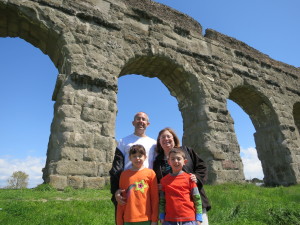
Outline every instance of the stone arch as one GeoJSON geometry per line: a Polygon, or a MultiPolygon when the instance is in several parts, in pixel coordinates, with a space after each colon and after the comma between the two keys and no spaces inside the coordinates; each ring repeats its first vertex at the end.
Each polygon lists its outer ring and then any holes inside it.
{"type": "Polygon", "coordinates": [[[192,147],[199,153],[201,157],[207,160],[209,171],[209,178],[208,182],[213,183],[221,183],[225,181],[243,181],[244,177],[241,159],[237,151],[238,145],[237,141],[231,133],[231,129],[227,127],[228,123],[222,124],[228,116],[228,112],[225,106],[216,108],[214,104],[207,104],[206,101],[213,101],[208,99],[210,86],[204,84],[203,80],[197,78],[194,71],[189,67],[185,67],[189,62],[172,54],[154,55],[149,56],[138,56],[129,60],[121,71],[120,76],[128,74],[139,74],[148,77],[156,77],[161,80],[163,84],[167,87],[171,95],[177,99],[178,107],[183,119],[183,145],[187,144],[192,147]],[[231,139],[230,143],[226,140],[227,138],[231,139]]]}
{"type": "Polygon", "coordinates": [[[230,93],[229,98],[230,99],[238,104],[249,116],[254,126],[256,131],[254,135],[258,157],[261,161],[264,174],[264,183],[267,185],[274,185],[279,184],[290,185],[290,177],[293,177],[293,171],[290,166],[290,162],[286,156],[289,155],[289,151],[281,145],[284,139],[284,137],[281,131],[278,117],[269,99],[252,86],[246,85],[235,87],[230,93]],[[276,160],[270,155],[275,156],[276,160]]]}
{"type": "Polygon", "coordinates": [[[91,187],[98,188],[109,182],[108,175],[112,160],[115,146],[114,131],[115,126],[117,82],[118,76],[132,73],[158,77],[177,99],[184,122],[183,126],[184,130],[183,142],[197,149],[209,166],[209,183],[221,183],[231,181],[243,181],[242,165],[238,152],[238,145],[232,129],[232,122],[226,108],[226,99],[229,95],[238,101],[239,91],[250,94],[255,93],[253,97],[260,110],[258,114],[247,104],[256,128],[256,141],[262,149],[275,149],[277,162],[267,167],[265,173],[269,175],[265,181],[269,184],[281,184],[286,185],[299,182],[300,177],[297,145],[294,141],[291,110],[285,113],[286,103],[299,102],[300,95],[299,90],[300,69],[274,60],[238,40],[208,29],[203,37],[201,25],[193,19],[177,11],[160,4],[146,0],[122,0],[76,1],[72,0],[56,1],[14,1],[0,0],[0,36],[20,37],[37,47],[49,56],[60,72],[53,95],[55,101],[54,118],[52,123],[47,155],[47,163],[44,169],[44,181],[60,189],[69,185],[76,188],[91,187]],[[246,89],[232,89],[237,83],[248,84],[256,91],[251,92],[246,89]],[[266,136],[269,140],[270,146],[265,147],[262,140],[266,136]],[[268,136],[264,135],[268,128],[271,132],[268,136]],[[270,113],[277,116],[268,117],[270,113]],[[146,69],[143,65],[150,65],[146,69]],[[270,99],[271,104],[265,99],[270,99]]]}
{"type": "Polygon", "coordinates": [[[199,126],[198,121],[201,121],[206,118],[206,115],[203,102],[206,94],[206,87],[202,84],[201,80],[197,79],[196,75],[190,71],[187,70],[184,66],[187,62],[180,58],[179,60],[173,55],[153,55],[149,56],[142,56],[129,60],[122,70],[120,76],[133,73],[137,74],[141,74],[148,77],[158,77],[170,92],[170,94],[176,98],[178,102],[178,107],[183,119],[183,143],[199,143],[203,144],[205,142],[199,141],[199,137],[195,138],[198,140],[190,140],[193,136],[192,133],[202,133],[203,126],[199,126]],[[196,107],[199,111],[195,111],[196,107]]]}
{"type": "Polygon", "coordinates": [[[0,11],[2,24],[2,28],[0,31],[0,37],[19,37],[23,39],[39,49],[44,53],[49,56],[52,61],[56,67],[60,70],[64,60],[62,60],[62,52],[60,51],[62,44],[59,39],[61,39],[60,36],[59,26],[57,26],[57,30],[53,29],[53,20],[51,26],[51,20],[42,20],[42,18],[48,17],[38,8],[32,8],[31,2],[27,2],[28,6],[24,4],[13,3],[5,5],[1,4],[0,7],[0,11]]]}
{"type": "MultiPolygon", "coordinates": [[[[129,60],[124,66],[119,76],[123,76],[129,74],[137,74],[142,75],[148,77],[157,77],[167,88],[172,96],[175,97],[178,103],[178,108],[181,113],[183,121],[183,143],[187,142],[191,143],[188,139],[190,133],[194,132],[201,133],[201,126],[197,126],[196,121],[201,121],[199,113],[193,112],[190,107],[204,107],[200,104],[201,102],[201,96],[204,96],[205,91],[202,85],[196,78],[193,74],[187,71],[180,63],[173,59],[169,56],[155,55],[150,56],[138,56],[129,60]],[[193,99],[193,93],[198,91],[199,96],[193,99]]],[[[204,143],[202,142],[196,141],[199,143],[204,143]]]]}
{"type": "MultiPolygon", "coordinates": [[[[111,162],[111,156],[107,156],[106,150],[113,148],[114,142],[112,137],[106,140],[105,136],[108,136],[107,125],[100,122],[99,126],[91,129],[93,133],[97,128],[97,138],[93,138],[94,146],[101,142],[105,152],[99,152],[95,153],[94,149],[89,149],[76,151],[76,149],[87,145],[79,143],[74,143],[74,139],[83,137],[72,131],[77,131],[82,124],[78,123],[74,129],[74,122],[67,119],[74,117],[76,109],[76,102],[74,105],[74,92],[85,88],[88,83],[92,83],[96,87],[103,85],[103,81],[99,79],[95,81],[74,71],[76,66],[80,67],[88,73],[91,69],[84,69],[92,66],[88,63],[82,63],[84,57],[78,57],[82,52],[73,35],[69,28],[73,26],[73,21],[68,20],[65,15],[69,15],[75,12],[63,7],[61,8],[57,5],[50,5],[58,11],[53,13],[46,2],[42,3],[31,1],[14,2],[0,1],[0,37],[19,37],[41,50],[44,54],[48,55],[60,73],[57,78],[55,87],[52,98],[56,102],[54,108],[54,116],[51,127],[51,132],[48,145],[46,164],[43,170],[43,178],[45,183],[51,183],[55,188],[62,189],[69,185],[77,188],[86,187],[94,187],[96,188],[103,187],[109,178],[99,177],[95,174],[108,174],[108,167],[103,161],[107,161],[111,162]],[[96,158],[103,163],[90,162],[92,158],[96,158]],[[78,165],[77,161],[82,159],[88,162],[78,165]],[[69,160],[75,161],[75,163],[66,162],[65,160],[69,160]],[[99,130],[104,138],[99,137],[99,130]],[[83,173],[86,179],[82,178],[83,173]]],[[[110,105],[101,98],[96,97],[98,101],[99,108],[110,107],[110,111],[115,110],[114,102],[110,105]]],[[[82,120],[89,121],[89,112],[85,112],[82,120]]],[[[86,98],[96,98],[93,96],[87,96],[86,98]]],[[[115,89],[111,85],[108,89],[115,89]]],[[[110,120],[105,114],[106,120],[110,120]]],[[[87,27],[80,27],[84,30],[87,27]]]]}
{"type": "Polygon", "coordinates": [[[274,125],[278,125],[278,120],[269,100],[262,94],[257,91],[257,89],[252,86],[247,85],[243,85],[234,88],[231,92],[228,98],[240,105],[244,110],[250,117],[256,130],[265,129],[269,127],[274,125]]]}
{"type": "MultiPolygon", "coordinates": [[[[28,1],[26,2],[6,2],[6,4],[0,3],[0,37],[18,37],[22,39],[41,50],[44,54],[48,55],[50,59],[54,65],[59,71],[63,70],[63,64],[65,64],[65,57],[63,57],[63,51],[61,51],[64,42],[59,31],[63,29],[52,21],[46,19],[44,20],[40,18],[47,18],[47,13],[45,13],[33,4],[28,1]],[[53,29],[54,24],[58,30],[53,29]]],[[[47,153],[47,161],[52,160],[47,153]]]]}
{"type": "Polygon", "coordinates": [[[147,77],[157,77],[163,82],[170,92],[170,94],[178,99],[179,108],[184,108],[186,104],[191,104],[191,99],[190,97],[195,88],[199,89],[199,86],[194,83],[199,83],[196,79],[192,74],[187,72],[179,63],[176,63],[176,60],[172,60],[166,56],[158,56],[152,55],[150,56],[139,56],[135,58],[129,60],[124,66],[119,76],[122,76],[128,74],[138,74],[143,75],[147,77]]]}

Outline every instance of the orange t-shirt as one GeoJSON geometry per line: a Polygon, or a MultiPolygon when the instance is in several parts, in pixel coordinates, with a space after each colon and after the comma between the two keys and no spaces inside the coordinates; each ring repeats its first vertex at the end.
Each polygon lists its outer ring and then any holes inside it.
{"type": "Polygon", "coordinates": [[[117,225],[123,225],[124,222],[138,222],[147,221],[158,222],[158,207],[159,201],[158,190],[158,186],[155,172],[151,169],[145,168],[139,171],[133,171],[129,169],[122,172],[120,179],[119,188],[121,189],[125,189],[126,191],[125,197],[127,198],[125,206],[118,204],[117,211],[117,225]]]}

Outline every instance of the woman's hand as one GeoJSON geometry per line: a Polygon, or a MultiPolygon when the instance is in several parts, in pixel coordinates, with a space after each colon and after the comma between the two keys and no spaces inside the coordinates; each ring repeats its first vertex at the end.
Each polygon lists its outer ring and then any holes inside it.
{"type": "Polygon", "coordinates": [[[196,183],[197,183],[197,179],[195,175],[195,174],[190,173],[191,176],[190,177],[191,181],[195,182],[196,183]]]}
{"type": "Polygon", "coordinates": [[[126,203],[126,198],[122,196],[122,193],[126,192],[125,191],[124,189],[120,190],[122,189],[118,189],[115,193],[115,198],[117,202],[121,205],[125,205],[126,203]]]}

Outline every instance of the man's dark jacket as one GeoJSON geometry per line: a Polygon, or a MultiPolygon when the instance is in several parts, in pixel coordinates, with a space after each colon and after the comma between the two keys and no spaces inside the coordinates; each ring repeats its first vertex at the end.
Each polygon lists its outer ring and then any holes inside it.
{"type": "Polygon", "coordinates": [[[121,151],[117,148],[116,149],[112,166],[111,170],[109,171],[110,177],[111,188],[110,189],[112,196],[112,201],[115,205],[117,204],[114,193],[119,189],[119,182],[120,176],[122,172],[124,169],[124,156],[121,151]]]}

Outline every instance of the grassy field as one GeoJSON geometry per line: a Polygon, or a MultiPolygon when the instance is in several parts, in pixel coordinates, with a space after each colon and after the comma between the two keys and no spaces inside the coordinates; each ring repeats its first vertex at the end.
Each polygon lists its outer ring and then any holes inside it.
{"type": "MultiPolygon", "coordinates": [[[[67,188],[63,191],[57,191],[47,185],[42,185],[35,189],[14,190],[0,189],[0,224],[7,225],[49,225],[66,225],[70,224],[75,225],[114,225],[114,207],[110,200],[110,196],[109,189],[99,190],[75,190],[71,188],[67,188]]],[[[280,225],[300,225],[300,185],[285,187],[277,187],[273,188],[259,187],[252,184],[225,184],[212,186],[207,185],[205,189],[213,207],[208,213],[210,225],[269,225],[273,224],[280,225]]]]}

